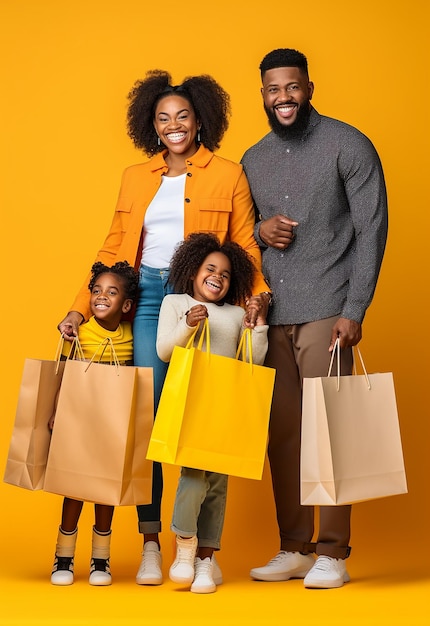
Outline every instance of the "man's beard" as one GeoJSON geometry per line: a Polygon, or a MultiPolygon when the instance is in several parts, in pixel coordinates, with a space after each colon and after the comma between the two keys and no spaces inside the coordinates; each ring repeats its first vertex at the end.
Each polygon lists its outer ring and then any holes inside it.
{"type": "Polygon", "coordinates": [[[269,124],[275,134],[279,137],[284,140],[297,138],[301,138],[307,127],[310,115],[310,111],[309,100],[308,103],[303,103],[298,110],[296,119],[292,125],[284,125],[280,123],[273,110],[265,105],[264,106],[265,111],[268,118],[269,124]]]}

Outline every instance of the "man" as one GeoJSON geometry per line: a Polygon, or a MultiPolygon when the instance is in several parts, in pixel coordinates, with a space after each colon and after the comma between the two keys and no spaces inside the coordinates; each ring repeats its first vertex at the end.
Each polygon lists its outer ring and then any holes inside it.
{"type": "Polygon", "coordinates": [[[273,301],[269,316],[269,348],[265,363],[277,370],[271,418],[268,450],[280,537],[280,552],[265,566],[250,570],[254,579],[271,581],[302,577],[306,588],[337,588],[349,580],[345,562],[349,552],[351,506],[320,507],[319,530],[315,543],[311,543],[314,531],[314,507],[300,506],[300,473],[301,385],[303,377],[327,376],[331,350],[339,337],[342,361],[341,374],[350,374],[352,367],[352,347],[360,341],[362,320],[373,296],[384,251],[387,231],[387,204],[383,173],[377,153],[369,140],[355,128],[334,119],[319,115],[311,104],[314,86],[309,80],[306,56],[296,50],[278,49],[267,54],[260,65],[263,103],[272,131],[246,152],[242,160],[259,216],[254,234],[263,251],[263,270],[272,290],[273,301]]]}

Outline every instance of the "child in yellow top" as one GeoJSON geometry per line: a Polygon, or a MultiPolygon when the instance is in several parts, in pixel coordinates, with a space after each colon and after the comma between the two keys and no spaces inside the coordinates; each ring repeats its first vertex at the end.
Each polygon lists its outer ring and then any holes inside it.
{"type": "MultiPolygon", "coordinates": [[[[111,339],[119,360],[124,365],[132,363],[133,353],[131,322],[121,322],[122,316],[130,310],[137,294],[138,274],[127,262],[119,262],[110,267],[98,262],[93,265],[91,280],[89,284],[91,311],[93,315],[88,322],[80,326],[78,336],[85,358],[91,358],[102,341],[107,338],[111,339]]],[[[54,565],[50,582],[55,585],[71,585],[74,579],[74,554],[77,535],[77,526],[84,501],[64,497],[61,522],[58,534],[54,565]]],[[[89,581],[92,585],[107,585],[112,584],[109,563],[111,527],[114,506],[95,504],[95,523],[93,530],[91,569],[89,581]]],[[[110,350],[101,357],[102,362],[111,361],[110,350]]],[[[72,344],[66,343],[62,353],[67,356],[72,344]]],[[[49,421],[49,427],[53,429],[55,416],[49,421]]]]}

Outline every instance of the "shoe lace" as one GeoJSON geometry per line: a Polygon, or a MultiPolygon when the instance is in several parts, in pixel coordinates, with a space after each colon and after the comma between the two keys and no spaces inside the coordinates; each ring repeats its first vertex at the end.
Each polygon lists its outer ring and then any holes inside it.
{"type": "Polygon", "coordinates": [[[93,558],[91,564],[91,572],[96,571],[100,571],[109,573],[110,570],[109,565],[109,559],[105,559],[93,558]]]}
{"type": "Polygon", "coordinates": [[[179,562],[190,562],[190,559],[192,555],[192,550],[191,546],[184,546],[178,545],[177,548],[176,560],[179,562]]]}
{"type": "Polygon", "coordinates": [[[155,567],[158,567],[159,555],[158,551],[152,550],[145,550],[143,554],[143,559],[142,563],[143,569],[144,570],[147,568],[151,569],[155,567]]]}
{"type": "Polygon", "coordinates": [[[199,576],[200,575],[206,575],[210,577],[212,577],[212,564],[210,559],[205,559],[203,560],[196,560],[195,567],[195,577],[199,576]]]}
{"type": "Polygon", "coordinates": [[[268,565],[276,565],[284,560],[287,553],[285,551],[281,551],[276,555],[269,561],[268,565]]]}
{"type": "Polygon", "coordinates": [[[73,557],[66,557],[56,556],[56,561],[54,565],[56,571],[62,570],[66,571],[69,570],[73,560],[73,557]]]}
{"type": "Polygon", "coordinates": [[[319,556],[313,567],[314,570],[318,570],[320,571],[327,572],[333,569],[333,565],[335,561],[333,558],[326,556],[319,556]]]}

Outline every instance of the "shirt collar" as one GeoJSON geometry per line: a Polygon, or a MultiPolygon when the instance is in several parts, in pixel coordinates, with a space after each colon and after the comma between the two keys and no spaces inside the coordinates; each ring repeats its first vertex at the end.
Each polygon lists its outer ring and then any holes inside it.
{"type": "MultiPolygon", "coordinates": [[[[202,144],[201,144],[195,154],[187,160],[187,165],[192,165],[203,168],[207,166],[212,159],[214,154],[202,144]]],[[[165,161],[165,157],[168,153],[167,148],[152,157],[151,162],[151,171],[155,172],[162,169],[162,173],[168,171],[168,167],[165,161]]]]}
{"type": "Polygon", "coordinates": [[[306,138],[320,122],[321,121],[321,117],[319,113],[312,106],[311,109],[308,124],[304,132],[303,137],[304,138],[306,138]]]}

